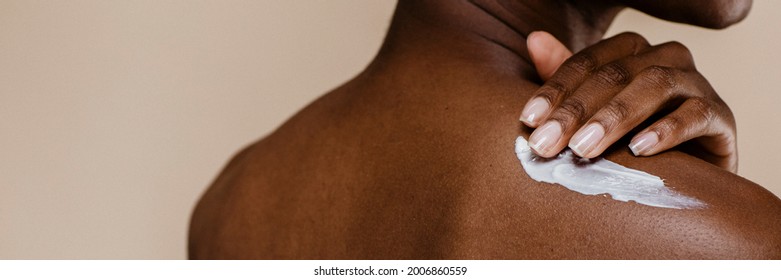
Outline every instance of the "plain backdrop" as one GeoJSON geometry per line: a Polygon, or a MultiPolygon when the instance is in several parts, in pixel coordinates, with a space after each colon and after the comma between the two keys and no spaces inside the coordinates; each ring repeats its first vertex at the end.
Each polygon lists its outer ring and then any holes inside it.
{"type": "MultiPolygon", "coordinates": [[[[281,1],[98,1],[76,1],[0,0],[0,211],[0,258],[42,259],[79,258],[93,259],[185,258],[188,220],[194,203],[232,154],[243,146],[267,134],[308,103],[361,71],[377,52],[396,2],[375,0],[281,1]]],[[[738,120],[741,175],[781,195],[779,142],[781,57],[777,53],[781,48],[781,1],[757,0],[748,19],[726,30],[714,31],[660,21],[633,11],[623,11],[609,33],[631,30],[646,36],[653,44],[677,39],[691,48],[699,68],[731,107],[738,120]]]]}

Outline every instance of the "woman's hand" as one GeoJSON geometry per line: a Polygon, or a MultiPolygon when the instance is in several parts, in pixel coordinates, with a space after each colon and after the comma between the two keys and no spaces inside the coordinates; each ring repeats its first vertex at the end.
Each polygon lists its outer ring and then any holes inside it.
{"type": "Polygon", "coordinates": [[[650,118],[657,120],[634,136],[629,146],[635,156],[651,156],[691,140],[694,155],[732,172],[737,170],[736,126],[733,114],[704,77],[696,69],[690,51],[680,43],[672,42],[652,46],[640,35],[633,33],[623,33],[602,41],[573,55],[557,40],[547,32],[534,32],[528,36],[528,49],[541,77],[545,82],[525,106],[520,119],[528,126],[536,128],[529,140],[530,145],[537,154],[544,157],[555,156],[568,146],[578,155],[585,158],[595,158],[611,145],[650,118]]]}

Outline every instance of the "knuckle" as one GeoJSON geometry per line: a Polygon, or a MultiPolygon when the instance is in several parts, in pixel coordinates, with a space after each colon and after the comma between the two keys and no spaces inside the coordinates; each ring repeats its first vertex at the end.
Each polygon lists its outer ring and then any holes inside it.
{"type": "Polygon", "coordinates": [[[599,63],[596,57],[592,54],[588,52],[581,52],[581,53],[571,57],[565,64],[567,68],[572,69],[572,70],[582,74],[588,73],[597,67],[599,63]]]}
{"type": "Polygon", "coordinates": [[[579,123],[585,120],[587,113],[587,109],[583,102],[578,100],[568,99],[560,105],[557,111],[557,119],[562,120],[562,123],[569,120],[573,120],[579,123]]]}
{"type": "Polygon", "coordinates": [[[629,118],[632,114],[632,106],[625,100],[617,99],[613,99],[603,110],[603,115],[600,120],[607,125],[605,127],[614,125],[620,122],[629,118]]]}
{"type": "Polygon", "coordinates": [[[638,53],[638,52],[646,47],[650,46],[650,44],[647,40],[646,38],[639,34],[634,32],[623,32],[616,36],[618,37],[624,40],[625,40],[629,41],[633,43],[633,47],[634,53],[638,53]]]}
{"type": "Polygon", "coordinates": [[[663,49],[666,49],[671,51],[688,53],[690,52],[688,48],[684,45],[681,43],[677,41],[670,41],[662,44],[659,46],[663,49]]]}
{"type": "Polygon", "coordinates": [[[644,40],[643,36],[642,36],[635,32],[629,31],[625,31],[615,36],[617,37],[628,40],[644,40]]]}
{"type": "Polygon", "coordinates": [[[723,101],[719,100],[719,104],[718,102],[717,104],[719,111],[721,114],[720,115],[727,126],[734,128],[737,126],[734,114],[731,108],[724,103],[723,101]]]}
{"type": "Polygon", "coordinates": [[[546,99],[551,104],[556,104],[561,99],[565,96],[569,94],[570,90],[562,83],[554,80],[550,80],[543,85],[538,91],[537,96],[546,99]]]}
{"type": "Polygon", "coordinates": [[[667,139],[670,135],[679,134],[675,131],[685,122],[680,116],[676,115],[672,115],[666,117],[659,122],[654,128],[658,135],[660,139],[667,139]]]}
{"type": "Polygon", "coordinates": [[[675,136],[688,139],[710,133],[714,127],[714,122],[717,118],[717,114],[714,110],[714,102],[704,98],[689,98],[678,110],[662,119],[654,128],[662,139],[675,136]]]}
{"type": "Polygon", "coordinates": [[[601,83],[610,86],[619,86],[628,84],[631,80],[631,73],[624,64],[618,62],[614,62],[601,67],[595,74],[596,79],[601,83]]]}
{"type": "Polygon", "coordinates": [[[687,61],[693,61],[693,57],[688,47],[677,41],[670,41],[659,45],[660,49],[667,53],[673,54],[680,59],[687,61]]]}
{"type": "Polygon", "coordinates": [[[639,75],[641,77],[647,82],[652,85],[664,89],[671,90],[676,87],[676,81],[677,75],[674,69],[667,67],[655,65],[643,69],[639,75]]]}
{"type": "Polygon", "coordinates": [[[705,124],[711,123],[716,117],[714,109],[715,105],[710,101],[706,99],[702,98],[693,98],[688,100],[691,105],[691,113],[694,115],[695,119],[705,124]]]}

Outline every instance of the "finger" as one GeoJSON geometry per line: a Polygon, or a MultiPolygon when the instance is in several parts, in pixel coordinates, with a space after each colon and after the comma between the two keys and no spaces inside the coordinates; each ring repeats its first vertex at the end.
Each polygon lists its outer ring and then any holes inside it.
{"type": "Polygon", "coordinates": [[[592,158],[600,155],[606,149],[621,138],[638,125],[662,109],[673,98],[683,98],[695,96],[702,96],[703,92],[697,87],[697,77],[690,77],[692,72],[682,71],[678,69],[691,68],[691,55],[682,45],[676,42],[671,42],[649,48],[636,56],[625,58],[605,66],[593,75],[598,78],[596,83],[603,85],[596,87],[588,87],[586,82],[574,95],[582,94],[587,95],[599,94],[609,88],[620,88],[622,79],[631,79],[630,83],[617,94],[589,119],[584,126],[578,129],[569,141],[568,146],[578,155],[585,158],[592,158]],[[633,69],[643,69],[635,75],[633,69]],[[660,64],[650,67],[644,66],[655,63],[660,64]]]}
{"type": "Polygon", "coordinates": [[[694,61],[690,51],[686,46],[676,41],[670,41],[654,46],[648,47],[637,54],[636,59],[647,65],[655,65],[669,67],[684,70],[696,70],[694,66],[694,61]]]}
{"type": "Polygon", "coordinates": [[[737,149],[733,131],[728,123],[731,119],[718,114],[717,105],[714,101],[702,98],[689,98],[681,106],[670,114],[664,117],[636,135],[630,142],[630,148],[636,156],[650,156],[669,149],[687,141],[697,138],[704,145],[709,155],[700,157],[718,166],[733,172],[737,171],[737,149]]]}
{"type": "Polygon", "coordinates": [[[656,66],[647,68],[639,73],[636,78],[617,94],[604,106],[589,119],[571,138],[568,145],[576,155],[586,158],[593,158],[600,155],[606,149],[638,125],[665,106],[678,92],[672,87],[673,81],[678,74],[669,74],[678,72],[670,68],[656,66]]]}
{"type": "Polygon", "coordinates": [[[532,61],[539,75],[543,81],[549,80],[564,61],[572,56],[572,52],[558,40],[549,33],[544,31],[536,31],[529,34],[527,38],[527,47],[532,61]]]}
{"type": "MultiPolygon", "coordinates": [[[[608,63],[591,72],[579,87],[556,106],[552,108],[545,122],[542,126],[550,129],[533,132],[529,140],[531,146],[538,155],[545,157],[554,156],[567,146],[575,132],[590,118],[633,80],[634,70],[648,64],[647,57],[637,58],[631,56],[608,63]]],[[[590,131],[592,135],[588,138],[597,137],[601,139],[604,134],[604,130],[600,132],[592,126],[590,131]]]]}
{"type": "Polygon", "coordinates": [[[649,46],[648,42],[641,36],[634,33],[622,33],[583,50],[566,60],[555,73],[535,94],[526,105],[521,115],[520,120],[530,127],[536,127],[546,120],[552,108],[556,106],[578,87],[592,72],[602,65],[620,58],[635,54],[649,46]]]}

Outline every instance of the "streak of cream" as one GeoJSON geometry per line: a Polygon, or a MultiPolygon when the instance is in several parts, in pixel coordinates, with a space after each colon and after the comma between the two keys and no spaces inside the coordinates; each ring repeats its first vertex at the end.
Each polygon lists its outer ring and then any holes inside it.
{"type": "Polygon", "coordinates": [[[679,209],[689,209],[704,208],[705,204],[699,200],[677,193],[665,186],[661,178],[639,170],[631,169],[602,158],[588,160],[577,157],[568,149],[554,158],[547,159],[535,155],[523,137],[517,137],[515,145],[515,152],[527,174],[536,181],[559,184],[570,190],[587,195],[609,194],[612,199],[626,202],[631,201],[641,204],[656,207],[679,209]]]}

